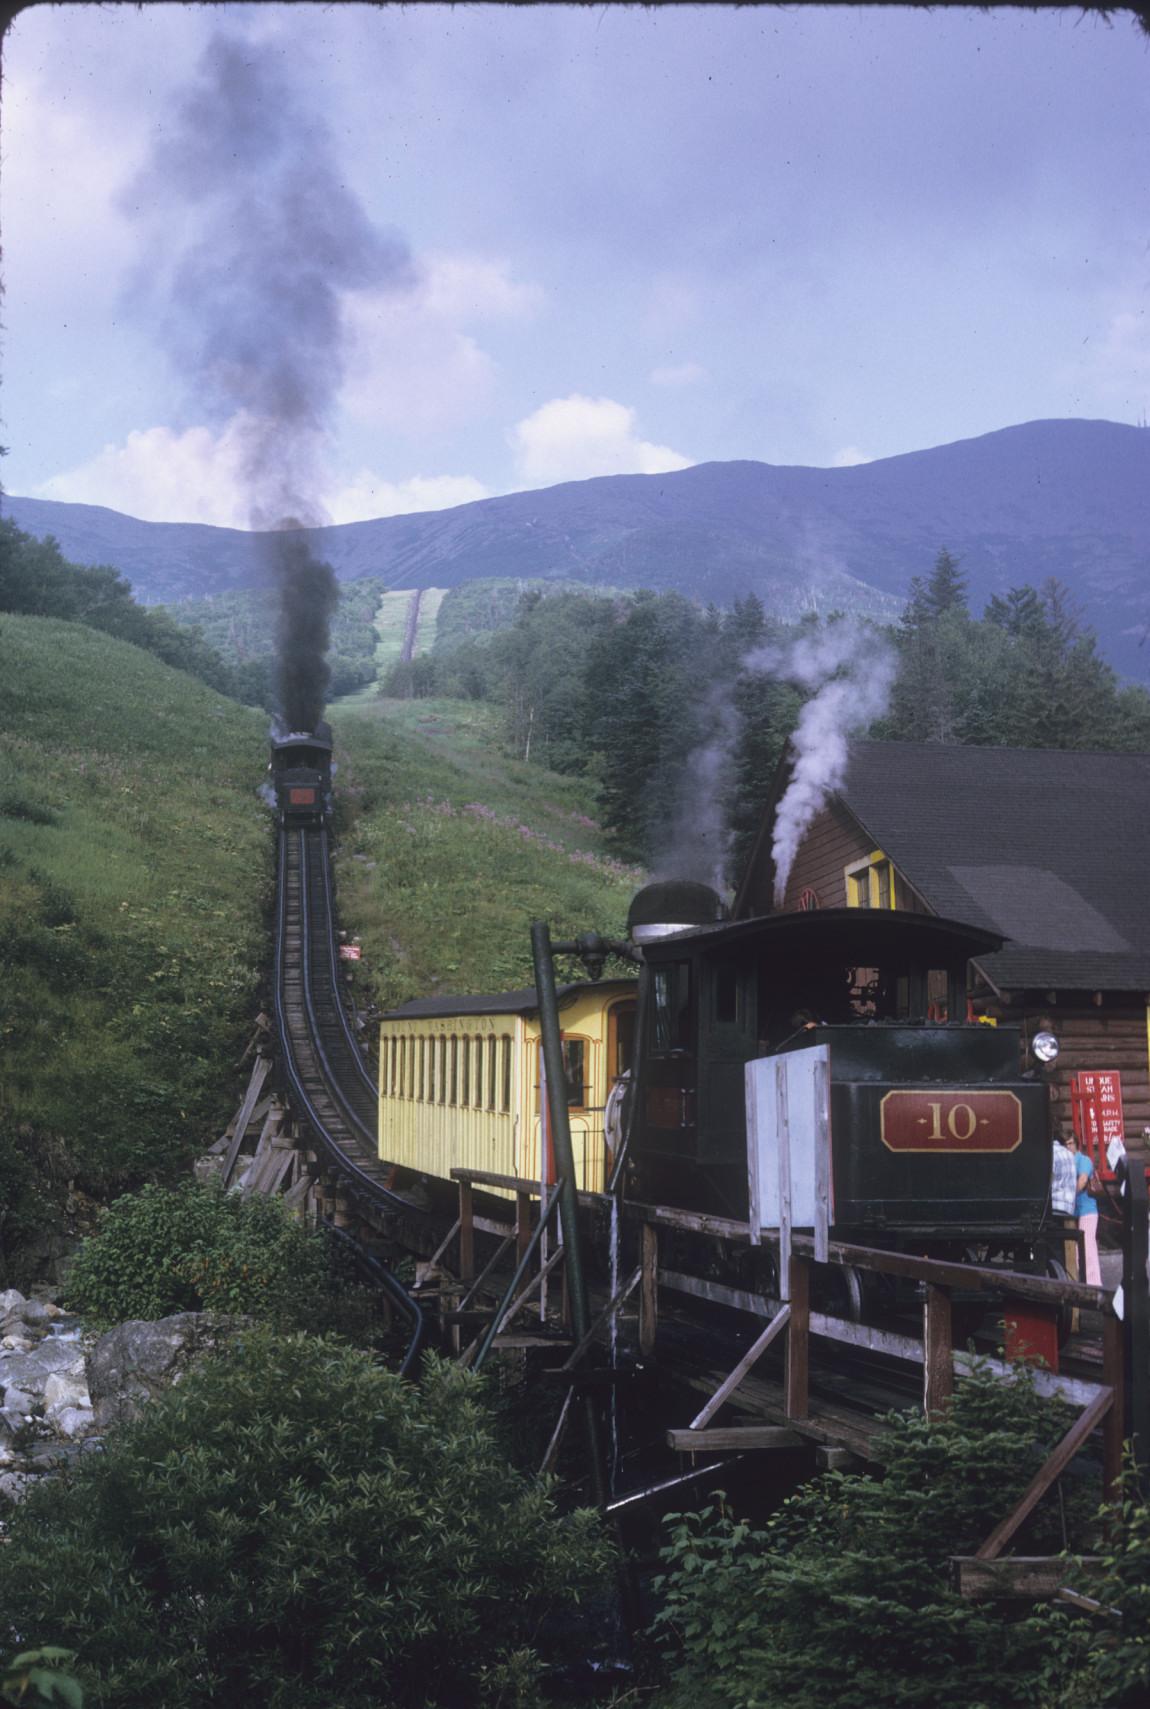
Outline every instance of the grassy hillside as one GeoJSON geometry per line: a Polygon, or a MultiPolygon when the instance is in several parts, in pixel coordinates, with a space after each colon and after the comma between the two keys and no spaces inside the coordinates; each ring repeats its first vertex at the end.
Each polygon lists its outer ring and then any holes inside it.
{"type": "MultiPolygon", "coordinates": [[[[238,1057],[266,988],[274,843],[271,820],[256,794],[266,763],[266,717],[225,698],[136,648],[85,627],[43,618],[1,618],[0,728],[6,734],[0,762],[0,1286],[25,1281],[51,1230],[63,1228],[71,1183],[97,1198],[180,1170],[221,1128],[236,1103],[238,1057]]],[[[593,927],[619,932],[638,873],[604,856],[585,784],[504,758],[495,739],[496,709],[474,702],[388,702],[377,698],[364,707],[335,707],[340,831],[337,879],[342,920],[364,942],[365,960],[355,971],[359,998],[387,1005],[424,993],[502,988],[531,982],[529,921],[546,917],[559,935],[593,927]]]]}
{"type": "Polygon", "coordinates": [[[388,1005],[437,991],[464,993],[513,987],[532,983],[529,926],[534,918],[547,919],[557,937],[592,928],[620,934],[629,898],[643,874],[604,855],[601,835],[592,818],[589,786],[505,757],[495,739],[499,710],[476,702],[378,700],[372,706],[333,712],[344,820],[337,860],[337,882],[343,923],[362,938],[365,958],[355,971],[359,997],[388,1005]]]}
{"type": "Polygon", "coordinates": [[[229,1074],[251,1022],[265,950],[264,914],[273,869],[269,816],[255,795],[266,761],[265,716],[237,705],[129,644],[75,624],[7,615],[0,624],[4,663],[0,684],[0,1039],[0,1259],[19,1237],[21,1215],[69,1178],[98,1193],[182,1163],[216,1133],[234,1101],[229,1074]]]}

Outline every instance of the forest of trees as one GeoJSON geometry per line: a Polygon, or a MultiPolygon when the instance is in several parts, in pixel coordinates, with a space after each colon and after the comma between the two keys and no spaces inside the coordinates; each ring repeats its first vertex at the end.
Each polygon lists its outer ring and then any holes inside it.
{"type": "Polygon", "coordinates": [[[67,562],[54,538],[39,540],[18,529],[10,519],[0,519],[0,610],[82,623],[150,651],[169,665],[200,678],[211,687],[255,705],[263,703],[260,693],[249,694],[235,671],[204,639],[198,628],[183,626],[161,610],[145,608],[135,600],[128,582],[110,566],[83,567],[67,562]]]}
{"type": "MultiPolygon", "coordinates": [[[[499,705],[509,751],[556,770],[591,775],[598,785],[601,817],[621,855],[652,864],[695,817],[702,769],[721,818],[728,879],[741,868],[777,764],[805,699],[777,663],[799,637],[818,628],[817,617],[787,629],[769,617],[753,593],[727,611],[700,607],[678,594],[617,595],[531,591],[523,597],[510,627],[450,644],[391,671],[384,693],[479,698],[499,705]]],[[[928,574],[913,581],[900,625],[875,631],[875,646],[894,646],[898,664],[888,712],[866,732],[878,739],[1026,747],[1150,750],[1150,693],[1122,683],[1076,615],[1068,590],[1056,580],[993,597],[980,616],[971,613],[960,563],[944,549],[928,574]]]]}

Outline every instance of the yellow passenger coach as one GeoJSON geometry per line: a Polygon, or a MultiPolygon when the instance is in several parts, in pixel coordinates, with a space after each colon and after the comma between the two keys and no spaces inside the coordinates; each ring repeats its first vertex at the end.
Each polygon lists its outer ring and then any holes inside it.
{"type": "MultiPolygon", "coordinates": [[[[447,1179],[452,1168],[468,1168],[535,1181],[555,1179],[545,1119],[541,1118],[542,1049],[536,990],[528,989],[492,995],[420,999],[384,1014],[381,1023],[379,1087],[379,1151],[381,1160],[401,1171],[447,1179]]],[[[609,1170],[603,1118],[610,1093],[631,1063],[637,983],[629,979],[560,986],[559,993],[567,1099],[579,1190],[604,1191],[609,1170]]]]}

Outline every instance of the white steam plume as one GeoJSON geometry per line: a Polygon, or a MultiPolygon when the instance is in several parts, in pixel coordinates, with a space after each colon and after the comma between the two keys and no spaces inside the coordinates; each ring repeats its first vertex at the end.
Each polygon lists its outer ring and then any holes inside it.
{"type": "Polygon", "coordinates": [[[774,906],[781,908],[794,858],[803,835],[831,794],[845,782],[849,756],[849,737],[885,714],[897,670],[897,653],[873,627],[840,619],[784,648],[762,647],[746,661],[750,668],[764,670],[813,693],[803,708],[791,741],[795,769],[777,808],[772,849],[775,872],[774,906]]]}
{"type": "Polygon", "coordinates": [[[676,805],[664,848],[651,863],[655,878],[694,878],[721,893],[726,885],[732,835],[726,822],[726,797],[730,786],[733,751],[737,735],[737,721],[728,683],[714,688],[703,712],[712,732],[687,755],[676,791],[676,805]]]}

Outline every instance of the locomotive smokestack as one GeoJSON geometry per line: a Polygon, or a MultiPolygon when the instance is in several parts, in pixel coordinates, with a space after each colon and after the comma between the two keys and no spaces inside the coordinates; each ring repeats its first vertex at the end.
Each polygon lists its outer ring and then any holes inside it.
{"type": "Polygon", "coordinates": [[[150,226],[150,260],[173,255],[173,231],[188,233],[167,267],[156,263],[154,308],[171,358],[194,387],[195,403],[240,446],[239,467],[253,529],[271,532],[262,544],[278,597],[280,714],[291,728],[312,728],[321,715],[328,677],[325,657],[337,591],[332,570],[313,555],[306,531],[328,521],[321,502],[329,417],[343,380],[345,359],[344,298],[352,290],[403,290],[415,281],[405,241],[374,226],[338,168],[330,128],[310,107],[274,46],[220,30],[214,35],[149,164],[126,197],[127,210],[150,226]]]}

